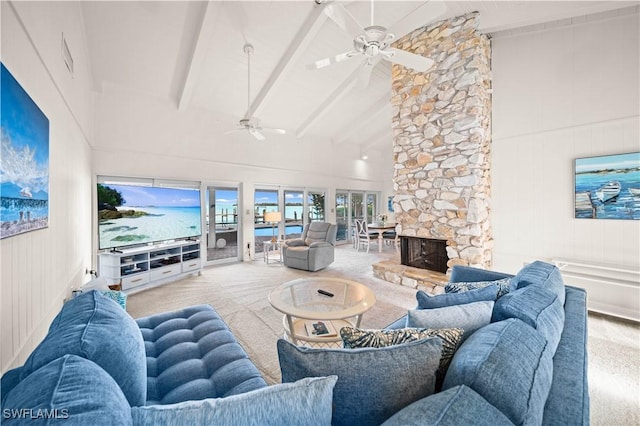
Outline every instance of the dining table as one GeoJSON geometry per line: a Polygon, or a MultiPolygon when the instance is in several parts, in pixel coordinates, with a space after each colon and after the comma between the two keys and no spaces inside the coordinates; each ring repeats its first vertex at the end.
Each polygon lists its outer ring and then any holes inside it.
{"type": "Polygon", "coordinates": [[[372,232],[376,232],[378,235],[378,252],[382,252],[383,235],[385,231],[386,232],[395,230],[396,223],[392,223],[386,222],[382,223],[376,222],[378,223],[373,223],[367,224],[368,231],[372,232]]]}

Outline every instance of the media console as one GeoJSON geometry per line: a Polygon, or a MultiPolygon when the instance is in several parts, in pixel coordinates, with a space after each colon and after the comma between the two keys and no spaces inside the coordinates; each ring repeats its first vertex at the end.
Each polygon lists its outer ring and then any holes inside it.
{"type": "Polygon", "coordinates": [[[99,258],[99,264],[100,276],[106,279],[109,285],[121,282],[123,291],[130,293],[146,288],[171,282],[190,274],[200,273],[202,268],[200,242],[191,240],[140,247],[100,253],[99,258]]]}

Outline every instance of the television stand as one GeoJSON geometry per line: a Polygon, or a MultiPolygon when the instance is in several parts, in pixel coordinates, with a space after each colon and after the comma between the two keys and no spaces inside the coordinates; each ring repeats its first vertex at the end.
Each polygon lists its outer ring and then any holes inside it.
{"type": "Polygon", "coordinates": [[[110,251],[99,254],[99,264],[100,276],[106,279],[109,284],[122,283],[122,290],[129,294],[148,288],[153,287],[177,280],[192,274],[200,274],[202,268],[200,242],[196,241],[180,241],[163,244],[110,251]]]}

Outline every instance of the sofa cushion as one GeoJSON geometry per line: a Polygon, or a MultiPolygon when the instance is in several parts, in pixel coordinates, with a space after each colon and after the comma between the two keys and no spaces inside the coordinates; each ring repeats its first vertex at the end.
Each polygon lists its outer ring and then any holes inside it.
{"type": "Polygon", "coordinates": [[[239,424],[260,426],[303,425],[330,425],[331,419],[333,390],[337,376],[316,378],[306,378],[293,383],[278,384],[241,394],[227,397],[184,402],[167,405],[160,405],[132,408],[131,413],[135,424],[144,425],[211,425],[230,426],[239,424]]]}
{"type": "Polygon", "coordinates": [[[545,349],[547,345],[546,339],[536,332],[528,325],[517,319],[512,318],[499,322],[490,324],[477,331],[462,344],[454,356],[444,381],[443,391],[459,385],[465,385],[472,389],[507,416],[512,423],[520,425],[538,425],[542,423],[543,410],[551,385],[553,370],[551,353],[545,349]]]}
{"type": "Polygon", "coordinates": [[[565,298],[565,294],[564,283],[559,269],[554,265],[540,261],[536,261],[528,264],[521,269],[514,278],[514,288],[519,289],[531,285],[536,285],[544,288],[552,292],[558,296],[562,306],[564,306],[565,298]]]}
{"type": "Polygon", "coordinates": [[[478,329],[490,323],[494,305],[494,301],[483,301],[459,305],[455,305],[441,308],[409,310],[406,323],[406,327],[431,328],[443,328],[452,327],[464,330],[461,338],[461,342],[465,340],[478,329]]]}
{"type": "Polygon", "coordinates": [[[493,310],[492,322],[496,322],[509,318],[517,318],[534,328],[546,338],[549,343],[549,349],[553,355],[559,343],[564,326],[565,312],[558,296],[543,287],[535,286],[526,286],[506,295],[497,301],[493,310]]]}
{"type": "Polygon", "coordinates": [[[148,381],[148,404],[169,404],[193,399],[216,398],[237,394],[265,387],[266,383],[257,369],[216,311],[210,305],[198,305],[171,312],[154,315],[136,320],[143,335],[147,359],[148,381]]]}
{"type": "Polygon", "coordinates": [[[147,373],[143,339],[137,324],[118,303],[104,296],[96,289],[69,300],[54,319],[47,335],[31,354],[23,366],[21,373],[21,380],[47,363],[66,354],[74,354],[93,361],[114,378],[132,406],[145,405],[147,373]]]}
{"type": "Polygon", "coordinates": [[[401,410],[384,422],[382,426],[417,426],[428,425],[451,426],[467,425],[482,426],[514,426],[507,417],[474,391],[466,386],[460,385],[439,393],[434,394],[415,402],[401,410]]]}
{"type": "Polygon", "coordinates": [[[475,302],[482,301],[495,301],[497,297],[498,287],[496,286],[489,286],[482,288],[459,293],[446,293],[432,296],[421,290],[419,290],[416,294],[418,305],[417,309],[425,309],[438,308],[475,302]]]}
{"type": "Polygon", "coordinates": [[[63,424],[88,425],[131,425],[132,421],[129,404],[121,389],[111,376],[92,361],[75,355],[65,355],[44,365],[22,380],[7,396],[3,408],[3,425],[22,424],[27,420],[40,420],[59,421],[63,424]]]}
{"type": "Polygon", "coordinates": [[[435,391],[439,391],[441,387],[449,364],[461,340],[463,333],[462,328],[409,328],[386,330],[366,330],[350,327],[344,327],[339,331],[345,348],[362,348],[366,347],[379,348],[402,344],[427,338],[436,337],[442,339],[442,350],[436,380],[435,391]]]}
{"type": "Polygon", "coordinates": [[[497,299],[508,293],[512,288],[512,277],[507,277],[498,280],[490,281],[450,282],[445,285],[445,293],[456,293],[474,290],[494,285],[498,286],[497,299]]]}
{"type": "Polygon", "coordinates": [[[434,392],[435,376],[439,364],[442,342],[438,337],[404,344],[381,348],[335,349],[319,349],[296,346],[282,339],[277,342],[278,353],[283,382],[293,382],[305,377],[317,377],[337,374],[338,378],[333,395],[333,408],[332,425],[378,425],[405,406],[434,392]]]}

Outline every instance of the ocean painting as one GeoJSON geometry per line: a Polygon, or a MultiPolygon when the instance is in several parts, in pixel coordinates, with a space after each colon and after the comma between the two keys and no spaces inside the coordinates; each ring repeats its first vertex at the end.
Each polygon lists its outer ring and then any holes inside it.
{"type": "Polygon", "coordinates": [[[636,220],[640,219],[640,152],[633,153],[575,159],[575,218],[614,219],[621,219],[636,220]]]}
{"type": "Polygon", "coordinates": [[[47,118],[3,64],[0,64],[0,103],[1,107],[0,128],[1,147],[0,154],[0,239],[47,227],[49,214],[49,122],[47,118]]]}

